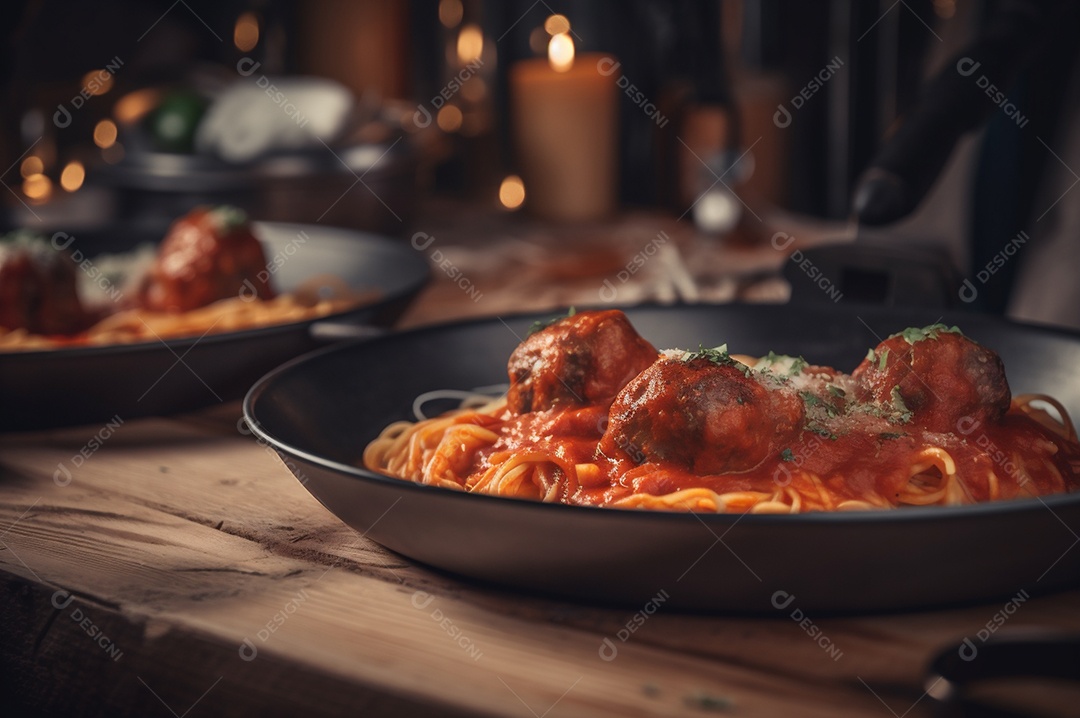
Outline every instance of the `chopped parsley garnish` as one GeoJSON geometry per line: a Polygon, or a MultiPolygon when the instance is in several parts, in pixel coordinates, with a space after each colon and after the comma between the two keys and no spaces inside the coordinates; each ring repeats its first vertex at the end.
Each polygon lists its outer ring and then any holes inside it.
{"type": "Polygon", "coordinates": [[[713,348],[707,348],[699,344],[699,349],[695,352],[691,352],[685,357],[685,361],[689,362],[699,359],[704,359],[719,365],[729,365],[735,362],[728,353],[727,345],[726,343],[713,348]]]}
{"type": "Polygon", "coordinates": [[[830,416],[836,416],[838,412],[835,406],[816,395],[808,391],[800,391],[799,395],[808,408],[815,408],[820,407],[830,416]]]}
{"type": "Polygon", "coordinates": [[[911,420],[913,413],[907,406],[901,394],[898,386],[893,386],[891,394],[891,398],[894,409],[897,413],[896,420],[902,423],[906,423],[911,420]]]}
{"type": "Polygon", "coordinates": [[[902,336],[908,344],[914,345],[916,342],[928,339],[937,339],[940,333],[949,333],[962,334],[961,330],[956,326],[950,327],[944,324],[936,323],[922,328],[910,327],[892,336],[891,338],[902,336]]]}
{"type": "Polygon", "coordinates": [[[527,332],[527,336],[530,336],[549,327],[566,318],[572,317],[577,313],[575,307],[570,307],[567,314],[563,316],[558,316],[545,320],[538,320],[534,321],[527,332]]]}
{"type": "Polygon", "coordinates": [[[795,458],[794,454],[790,448],[785,448],[780,455],[782,461],[789,462],[794,462],[795,458]]]}
{"type": "Polygon", "coordinates": [[[682,360],[687,363],[701,359],[706,360],[718,366],[732,366],[739,369],[745,375],[749,376],[751,368],[731,358],[728,352],[726,343],[713,348],[707,348],[699,344],[699,348],[696,352],[688,353],[682,360]]]}
{"type": "Polygon", "coordinates": [[[832,396],[839,398],[843,398],[846,396],[846,392],[842,389],[836,386],[832,385],[828,385],[827,389],[832,396]]]}
{"type": "Polygon", "coordinates": [[[237,207],[229,205],[220,205],[211,209],[209,213],[212,221],[219,227],[221,231],[229,232],[243,225],[247,222],[247,215],[245,211],[237,207]]]}
{"type": "Polygon", "coordinates": [[[814,422],[811,422],[805,425],[804,430],[805,430],[831,440],[837,440],[837,435],[821,425],[814,422]]]}
{"type": "Polygon", "coordinates": [[[762,370],[773,372],[774,367],[782,364],[786,361],[791,361],[784,375],[790,377],[800,374],[809,364],[802,356],[792,357],[789,355],[780,355],[771,351],[758,363],[762,370]]]}

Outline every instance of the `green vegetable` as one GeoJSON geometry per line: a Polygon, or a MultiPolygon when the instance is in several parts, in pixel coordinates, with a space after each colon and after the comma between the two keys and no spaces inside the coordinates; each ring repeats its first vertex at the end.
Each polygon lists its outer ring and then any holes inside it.
{"type": "Polygon", "coordinates": [[[156,149],[164,152],[190,154],[194,149],[194,139],[200,122],[208,105],[207,101],[199,95],[193,92],[183,90],[173,92],[167,95],[158,106],[147,118],[147,127],[156,149]]]}
{"type": "Polygon", "coordinates": [[[823,437],[834,441],[839,437],[824,427],[814,422],[809,422],[803,429],[823,437]]]}
{"type": "Polygon", "coordinates": [[[244,225],[247,221],[247,214],[243,209],[230,205],[219,205],[212,208],[208,214],[210,218],[223,233],[227,233],[235,229],[244,225]]]}
{"type": "Polygon", "coordinates": [[[792,462],[795,460],[795,456],[790,448],[785,448],[781,453],[780,457],[782,461],[788,462],[792,462]]]}
{"type": "Polygon", "coordinates": [[[878,371],[885,371],[885,364],[889,359],[889,350],[887,349],[878,356],[878,361],[877,365],[878,371]]]}
{"type": "Polygon", "coordinates": [[[808,408],[821,407],[829,416],[835,416],[838,414],[836,407],[814,394],[808,391],[800,391],[799,394],[808,408]]]}
{"type": "Polygon", "coordinates": [[[940,323],[936,323],[922,328],[910,327],[898,333],[891,336],[890,339],[898,336],[902,336],[908,344],[914,345],[916,342],[928,339],[937,339],[940,333],[949,333],[962,334],[961,330],[955,325],[951,327],[940,323]]]}
{"type": "Polygon", "coordinates": [[[734,361],[729,357],[727,345],[726,343],[713,348],[706,348],[699,343],[699,349],[688,356],[685,360],[690,361],[703,358],[718,364],[726,364],[734,361]]]}
{"type": "Polygon", "coordinates": [[[564,316],[558,316],[545,320],[536,320],[531,324],[526,336],[530,336],[557,323],[563,319],[571,317],[577,313],[575,307],[570,307],[567,314],[564,316]]]}
{"type": "Polygon", "coordinates": [[[688,354],[683,361],[687,363],[700,359],[704,359],[718,366],[733,366],[740,369],[746,375],[750,374],[751,368],[731,358],[728,352],[727,344],[726,343],[713,348],[707,348],[699,344],[699,349],[695,352],[688,354]]]}
{"type": "Polygon", "coordinates": [[[828,385],[827,390],[835,397],[839,398],[843,398],[846,396],[846,392],[838,387],[833,385],[828,385]]]}
{"type": "Polygon", "coordinates": [[[911,420],[913,413],[907,406],[899,390],[899,386],[893,386],[891,394],[891,398],[894,409],[897,413],[896,420],[902,423],[906,423],[911,420]]]}
{"type": "Polygon", "coordinates": [[[761,368],[771,371],[773,366],[780,364],[787,360],[791,362],[785,376],[793,376],[802,372],[809,364],[802,356],[794,357],[787,355],[780,355],[770,351],[761,361],[759,365],[768,365],[761,368]]]}

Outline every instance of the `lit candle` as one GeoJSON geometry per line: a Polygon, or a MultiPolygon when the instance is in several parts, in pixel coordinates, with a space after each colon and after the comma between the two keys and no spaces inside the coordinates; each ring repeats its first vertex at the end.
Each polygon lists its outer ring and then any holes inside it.
{"type": "Polygon", "coordinates": [[[523,60],[509,70],[514,137],[529,210],[542,218],[566,221],[583,221],[601,218],[614,210],[616,202],[617,93],[613,73],[603,73],[600,68],[614,66],[614,61],[607,55],[587,54],[575,58],[573,41],[567,33],[557,33],[549,41],[547,58],[523,60]]]}

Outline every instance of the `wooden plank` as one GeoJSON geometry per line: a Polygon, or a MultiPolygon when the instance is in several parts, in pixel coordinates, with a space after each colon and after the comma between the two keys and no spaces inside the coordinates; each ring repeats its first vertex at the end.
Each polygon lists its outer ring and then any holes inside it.
{"type": "MultiPolygon", "coordinates": [[[[885,710],[863,680],[900,714],[917,701],[924,664],[936,649],[980,629],[1001,606],[859,618],[811,618],[843,654],[834,661],[793,620],[655,614],[619,648],[614,661],[603,660],[600,648],[630,620],[632,613],[527,597],[473,585],[411,564],[353,533],[312,499],[272,454],[237,432],[229,408],[183,421],[155,420],[127,423],[76,468],[73,461],[94,428],[0,438],[0,590],[21,608],[1,621],[6,648],[28,690],[62,671],[68,685],[98,696],[100,706],[161,706],[135,677],[182,685],[163,699],[184,709],[198,697],[196,689],[222,677],[206,699],[215,712],[227,713],[235,700],[272,712],[306,704],[312,712],[339,713],[349,695],[377,714],[408,714],[422,707],[506,715],[561,715],[697,715],[732,704],[741,714],[853,715],[885,710]],[[124,656],[109,666],[108,650],[71,616],[78,609],[124,656]],[[296,686],[298,677],[333,694],[322,699],[296,686]],[[60,486],[52,476],[61,462],[71,470],[71,482],[60,486]],[[28,654],[50,673],[26,666],[28,654]]],[[[1009,624],[1080,628],[1080,594],[1073,592],[1032,600],[1009,624]]],[[[75,704],[66,692],[40,690],[26,697],[32,705],[65,710],[75,704]]]]}
{"type": "MultiPolygon", "coordinates": [[[[266,654],[253,662],[239,661],[235,648],[212,636],[184,629],[164,621],[139,619],[106,606],[76,598],[62,610],[42,612],[41,605],[51,605],[51,592],[41,585],[0,580],[0,598],[6,610],[0,615],[0,631],[5,637],[3,671],[0,677],[6,715],[165,716],[171,715],[272,716],[365,714],[387,716],[420,716],[436,709],[430,702],[391,695],[382,686],[367,686],[326,674],[290,660],[266,654]],[[120,650],[111,657],[78,622],[88,620],[120,650]]],[[[445,704],[436,707],[439,715],[474,715],[445,704]]]]}

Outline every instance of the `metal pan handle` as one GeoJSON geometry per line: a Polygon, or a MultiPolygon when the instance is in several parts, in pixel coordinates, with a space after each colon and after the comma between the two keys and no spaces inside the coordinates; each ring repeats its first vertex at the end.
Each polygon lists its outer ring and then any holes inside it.
{"type": "Polygon", "coordinates": [[[1080,681],[1080,635],[1046,630],[1018,630],[991,635],[984,641],[974,641],[969,638],[937,655],[930,664],[925,681],[927,696],[935,702],[935,715],[943,717],[1004,718],[1022,715],[999,707],[987,705],[969,697],[968,688],[976,684],[998,679],[1033,677],[1080,681]]]}

